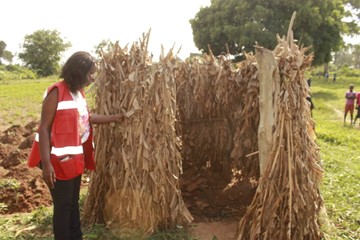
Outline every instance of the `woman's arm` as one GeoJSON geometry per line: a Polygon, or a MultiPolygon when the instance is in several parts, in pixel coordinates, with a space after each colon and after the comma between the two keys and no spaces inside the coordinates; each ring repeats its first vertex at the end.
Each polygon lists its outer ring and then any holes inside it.
{"type": "Polygon", "coordinates": [[[100,124],[114,122],[120,122],[126,117],[122,114],[107,115],[91,114],[90,117],[90,122],[93,124],[100,124]]]}
{"type": "Polygon", "coordinates": [[[56,177],[52,166],[50,161],[51,143],[50,145],[51,139],[50,141],[51,135],[51,130],[54,119],[56,113],[58,98],[58,89],[54,88],[46,97],[43,102],[42,107],[40,124],[39,129],[39,146],[42,169],[43,179],[50,189],[54,187],[54,182],[56,181],[56,177]]]}

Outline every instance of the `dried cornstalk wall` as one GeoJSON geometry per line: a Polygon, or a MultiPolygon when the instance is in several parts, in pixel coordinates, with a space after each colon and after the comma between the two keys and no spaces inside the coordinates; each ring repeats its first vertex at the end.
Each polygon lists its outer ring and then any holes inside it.
{"type": "MultiPolygon", "coordinates": [[[[140,229],[149,234],[159,228],[163,229],[170,228],[177,224],[191,222],[192,217],[184,204],[179,187],[182,166],[209,167],[216,171],[222,171],[227,178],[231,178],[231,170],[235,167],[244,169],[243,173],[259,174],[258,142],[259,110],[259,92],[258,69],[255,57],[250,54],[235,68],[230,60],[223,57],[206,56],[200,59],[195,58],[188,62],[180,62],[170,53],[157,64],[153,64],[146,53],[148,36],[138,44],[133,45],[130,50],[122,49],[117,45],[104,55],[100,65],[101,71],[97,84],[96,111],[101,114],[125,113],[127,117],[124,122],[100,125],[95,128],[97,171],[93,176],[85,206],[84,223],[104,222],[116,229],[140,229]]],[[[280,94],[278,98],[274,135],[266,166],[253,202],[240,222],[236,235],[236,239],[318,239],[320,235],[317,218],[322,202],[319,192],[319,186],[322,173],[319,151],[311,133],[313,124],[306,98],[309,90],[303,73],[311,63],[312,55],[305,55],[306,49],[295,46],[290,33],[288,41],[282,38],[274,51],[280,80],[280,94]]]]}
{"type": "Polygon", "coordinates": [[[312,134],[313,121],[310,116],[310,109],[306,97],[308,93],[308,86],[304,76],[304,71],[311,65],[312,55],[305,55],[307,49],[299,47],[293,43],[292,32],[289,30],[288,39],[278,39],[279,43],[273,52],[277,60],[280,77],[280,92],[273,144],[271,148],[266,168],[260,180],[256,194],[244,217],[240,221],[236,236],[238,240],[251,239],[302,239],[320,239],[320,231],[318,223],[319,212],[322,205],[322,199],[319,192],[319,186],[323,170],[320,164],[319,148],[314,141],[312,134]]]}
{"type": "Polygon", "coordinates": [[[179,188],[179,180],[181,169],[181,158],[179,150],[179,140],[176,135],[175,128],[175,85],[172,70],[174,61],[171,54],[161,60],[159,64],[152,64],[146,49],[148,37],[147,35],[141,43],[133,45],[130,50],[120,48],[117,44],[106,53],[104,53],[100,65],[101,72],[96,84],[96,111],[100,114],[111,114],[124,113],[126,117],[125,122],[99,125],[96,128],[95,142],[97,167],[96,173],[92,177],[88,196],[85,206],[84,221],[91,224],[103,221],[114,230],[125,231],[140,230],[148,234],[158,229],[172,228],[178,224],[189,223],[193,218],[185,206],[179,188]]]}
{"type": "Polygon", "coordinates": [[[253,134],[257,127],[259,118],[258,105],[258,82],[254,56],[248,55],[246,60],[239,64],[239,68],[235,69],[233,63],[225,57],[216,58],[212,56],[205,56],[201,59],[195,58],[186,64],[181,64],[176,76],[177,89],[178,123],[177,127],[178,133],[182,140],[182,154],[185,168],[189,165],[194,165],[200,168],[209,167],[214,171],[223,173],[226,178],[230,179],[232,169],[236,163],[238,167],[251,167],[256,174],[259,165],[252,158],[258,159],[256,155],[245,157],[257,149],[257,136],[253,134]]]}
{"type": "MultiPolygon", "coordinates": [[[[259,84],[257,66],[255,57],[252,55],[246,54],[246,60],[238,63],[237,77],[235,83],[239,87],[238,96],[239,100],[237,100],[233,103],[235,109],[233,119],[234,117],[234,136],[233,141],[234,143],[231,154],[231,158],[236,164],[237,168],[242,169],[242,173],[245,175],[254,176],[259,176],[259,158],[256,153],[258,149],[258,139],[256,133],[258,128],[260,115],[259,112],[259,84]]],[[[235,98],[236,94],[230,97],[235,98]]]]}

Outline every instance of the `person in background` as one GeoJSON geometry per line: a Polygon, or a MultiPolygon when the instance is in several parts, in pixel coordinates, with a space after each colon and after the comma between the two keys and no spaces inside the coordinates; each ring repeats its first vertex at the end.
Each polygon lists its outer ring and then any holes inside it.
{"type": "Polygon", "coordinates": [[[333,76],[333,81],[335,84],[336,80],[336,76],[337,78],[336,72],[333,76]]]}
{"type": "Polygon", "coordinates": [[[360,118],[360,93],[357,93],[356,102],[357,115],[355,117],[353,124],[355,125],[357,119],[360,118]]]}
{"type": "Polygon", "coordinates": [[[60,76],[62,80],[55,83],[47,89],[42,105],[40,124],[28,160],[29,167],[41,166],[43,179],[49,188],[53,202],[53,231],[55,240],[78,240],[82,239],[81,223],[80,224],[79,199],[81,177],[85,169],[95,170],[94,153],[92,137],[92,128],[91,124],[97,124],[122,121],[124,117],[120,114],[110,115],[102,115],[90,114],[87,105],[85,97],[84,88],[93,81],[92,75],[96,72],[95,62],[89,53],[80,51],[75,53],[67,60],[62,69],[60,76]]]}
{"type": "Polygon", "coordinates": [[[345,108],[344,119],[344,123],[346,123],[346,121],[347,113],[350,112],[350,117],[351,119],[350,124],[354,123],[353,122],[353,116],[354,106],[354,102],[356,98],[356,94],[353,90],[355,85],[351,84],[349,86],[349,91],[347,91],[345,95],[346,101],[345,108]]]}
{"type": "Polygon", "coordinates": [[[307,97],[306,98],[307,102],[308,101],[310,108],[311,117],[313,117],[312,111],[315,107],[312,101],[312,99],[310,94],[311,80],[312,82],[311,78],[311,76],[307,81],[307,82],[309,89],[309,93],[307,97]]]}
{"type": "Polygon", "coordinates": [[[312,81],[311,76],[307,81],[307,83],[310,89],[312,81]]]}
{"type": "Polygon", "coordinates": [[[329,73],[327,71],[325,74],[325,80],[328,81],[329,75],[329,73]]]}
{"type": "Polygon", "coordinates": [[[313,117],[313,113],[312,112],[315,107],[313,103],[310,95],[309,94],[306,98],[307,102],[308,101],[310,108],[311,117],[313,117]]]}

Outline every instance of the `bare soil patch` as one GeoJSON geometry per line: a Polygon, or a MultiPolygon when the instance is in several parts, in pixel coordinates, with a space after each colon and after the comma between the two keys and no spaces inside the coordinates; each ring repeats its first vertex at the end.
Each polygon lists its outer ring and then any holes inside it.
{"type": "Polygon", "coordinates": [[[197,170],[193,168],[184,169],[184,173],[180,182],[183,198],[187,206],[194,218],[193,224],[191,226],[190,231],[201,240],[207,240],[215,238],[218,240],[232,240],[236,232],[237,227],[241,218],[245,214],[247,206],[250,205],[255,193],[257,185],[257,181],[252,177],[246,177],[240,173],[234,174],[233,178],[231,182],[226,181],[224,177],[219,173],[208,170],[197,170]]]}
{"type": "Polygon", "coordinates": [[[37,124],[36,122],[31,122],[24,127],[18,125],[14,125],[6,129],[0,133],[0,201],[2,205],[0,209],[0,214],[6,214],[30,212],[41,206],[49,206],[51,203],[51,197],[48,189],[42,180],[41,175],[41,170],[37,168],[28,168],[26,161],[30,152],[32,143],[34,138],[34,129],[37,124]]]}

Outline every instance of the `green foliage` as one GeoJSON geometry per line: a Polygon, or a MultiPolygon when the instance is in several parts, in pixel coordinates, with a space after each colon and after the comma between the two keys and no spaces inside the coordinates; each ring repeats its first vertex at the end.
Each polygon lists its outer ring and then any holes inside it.
{"type": "Polygon", "coordinates": [[[32,213],[18,214],[11,215],[7,216],[3,216],[0,220],[0,239],[8,239],[27,240],[34,239],[49,240],[53,239],[51,232],[52,232],[52,212],[50,208],[46,208],[40,207],[32,213]]]}
{"type": "Polygon", "coordinates": [[[338,74],[343,76],[350,77],[360,77],[360,69],[355,69],[349,68],[349,67],[345,65],[346,66],[342,67],[339,71],[338,69],[338,74]]]}
{"type": "Polygon", "coordinates": [[[1,179],[0,182],[0,189],[10,189],[15,190],[19,189],[21,184],[20,183],[20,182],[15,179],[1,179]]]}
{"type": "Polygon", "coordinates": [[[5,60],[10,63],[12,62],[13,54],[9,51],[8,51],[5,49],[7,45],[6,44],[4,41],[0,40],[0,66],[2,63],[2,59],[5,60]]]}
{"type": "MultiPolygon", "coordinates": [[[[100,239],[107,240],[120,240],[120,239],[116,237],[111,233],[109,231],[106,227],[106,226],[100,224],[96,224],[98,225],[95,225],[90,228],[88,228],[84,229],[84,237],[85,239],[94,240],[100,239]]],[[[140,239],[142,238],[137,238],[140,239]]],[[[123,240],[125,240],[124,238],[123,240]]]]}
{"type": "Polygon", "coordinates": [[[337,50],[342,46],[343,42],[341,34],[348,33],[356,33],[360,29],[348,26],[352,23],[344,22],[343,19],[349,12],[344,9],[344,0],[321,0],[317,1],[309,0],[300,1],[296,0],[278,0],[274,1],[256,0],[249,0],[245,1],[239,0],[211,0],[211,6],[203,8],[196,14],[195,18],[190,20],[193,31],[195,45],[204,51],[209,53],[208,44],[215,55],[227,52],[227,45],[230,53],[236,55],[244,51],[249,52],[254,50],[254,46],[256,42],[260,45],[267,48],[272,49],[276,46],[276,34],[282,36],[286,35],[291,17],[294,12],[297,13],[293,29],[295,39],[299,39],[300,43],[306,46],[312,46],[312,50],[315,54],[314,65],[325,63],[331,61],[331,52],[337,50]]]}
{"type": "Polygon", "coordinates": [[[334,59],[333,64],[338,68],[346,66],[351,67],[358,69],[360,69],[360,44],[352,45],[354,44],[348,44],[342,49],[334,54],[334,59]]]}
{"type": "Polygon", "coordinates": [[[26,79],[34,79],[38,76],[33,71],[21,66],[17,65],[0,65],[0,84],[2,84],[6,83],[7,80],[26,79]]]}
{"type": "Polygon", "coordinates": [[[349,6],[350,5],[352,10],[351,12],[351,16],[353,19],[357,19],[357,23],[360,19],[360,1],[358,0],[348,0],[349,4],[346,4],[349,6]]]}
{"type": "Polygon", "coordinates": [[[60,68],[59,63],[61,58],[61,54],[72,45],[67,42],[67,43],[60,37],[60,33],[55,30],[52,31],[48,30],[38,30],[31,34],[25,36],[25,40],[22,46],[24,50],[23,52],[19,53],[18,57],[24,62],[27,67],[34,71],[40,76],[44,77],[56,74],[60,68]]]}
{"type": "MultiPolygon", "coordinates": [[[[329,65],[329,70],[331,71],[330,76],[328,81],[332,82],[334,74],[336,74],[336,82],[338,82],[342,84],[346,83],[348,84],[352,83],[357,82],[359,77],[360,77],[360,69],[356,69],[349,66],[345,64],[344,66],[340,67],[338,67],[332,64],[329,65]]],[[[314,80],[324,80],[323,69],[321,65],[320,67],[316,67],[311,70],[310,74],[314,80]]],[[[327,86],[329,88],[335,88],[340,86],[336,84],[334,85],[335,84],[327,86]]]]}
{"type": "Polygon", "coordinates": [[[0,40],[0,59],[6,47],[6,43],[4,41],[0,40]]]}
{"type": "Polygon", "coordinates": [[[110,41],[112,40],[106,39],[108,40],[103,40],[96,46],[95,47],[95,53],[100,56],[101,56],[101,53],[103,50],[108,51],[114,46],[114,43],[110,41]]]}
{"type": "Polygon", "coordinates": [[[45,229],[47,229],[49,225],[52,225],[52,212],[49,208],[43,207],[39,207],[41,208],[38,208],[33,212],[31,217],[29,220],[30,223],[43,227],[45,229]]]}

